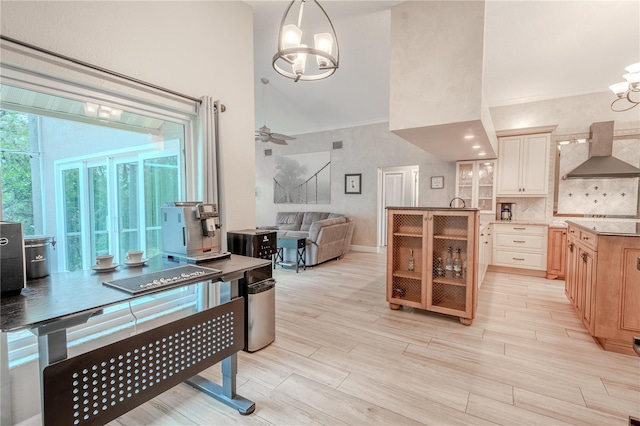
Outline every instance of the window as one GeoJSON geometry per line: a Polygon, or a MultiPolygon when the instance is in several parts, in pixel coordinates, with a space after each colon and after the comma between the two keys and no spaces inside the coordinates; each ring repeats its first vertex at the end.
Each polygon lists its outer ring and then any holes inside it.
{"type": "Polygon", "coordinates": [[[148,258],[162,253],[161,228],[159,212],[162,205],[181,199],[179,164],[179,140],[165,142],[161,151],[154,144],[137,147],[135,151],[129,150],[104,151],[88,157],[60,160],[55,163],[58,186],[56,211],[61,213],[58,228],[64,230],[64,238],[59,241],[61,269],[71,270],[88,269],[98,255],[115,254],[115,262],[123,262],[128,250],[143,250],[148,258]]]}
{"type": "MultiPolygon", "coordinates": [[[[187,176],[187,164],[197,164],[198,154],[195,149],[196,105],[191,101],[188,106],[175,100],[161,101],[146,93],[136,98],[121,94],[127,92],[142,93],[130,87],[107,93],[86,86],[15,69],[2,64],[0,91],[0,140],[3,220],[23,222],[26,235],[53,235],[59,241],[52,253],[52,271],[89,269],[98,254],[110,252],[122,261],[127,250],[141,248],[149,258],[162,252],[160,208],[165,202],[190,199],[196,190],[186,185],[198,186],[206,178],[200,169],[187,176]]],[[[152,319],[192,311],[198,302],[198,286],[190,286],[137,299],[132,303],[112,306],[86,324],[74,328],[68,333],[69,347],[152,319]]],[[[29,331],[8,334],[11,366],[37,357],[36,339],[29,331]]]]}

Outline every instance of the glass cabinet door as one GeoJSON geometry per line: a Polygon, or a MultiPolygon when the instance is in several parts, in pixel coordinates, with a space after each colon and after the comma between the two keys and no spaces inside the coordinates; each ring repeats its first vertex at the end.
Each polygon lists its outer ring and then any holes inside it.
{"type": "Polygon", "coordinates": [[[459,162],[457,165],[457,175],[456,196],[463,199],[466,207],[476,207],[473,205],[474,181],[474,162],[459,162]]]}
{"type": "Polygon", "coordinates": [[[481,213],[495,214],[495,182],[496,160],[479,160],[477,161],[467,161],[457,162],[456,189],[456,196],[463,199],[466,207],[480,208],[481,213]]]}
{"type": "Polygon", "coordinates": [[[493,212],[495,208],[495,175],[496,167],[495,160],[490,160],[488,161],[482,161],[477,163],[477,180],[478,184],[477,191],[477,206],[480,210],[493,212]]]}

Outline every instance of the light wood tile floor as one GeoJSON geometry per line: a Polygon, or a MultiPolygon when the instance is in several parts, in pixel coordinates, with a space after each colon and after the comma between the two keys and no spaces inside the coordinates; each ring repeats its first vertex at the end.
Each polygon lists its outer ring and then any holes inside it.
{"type": "MultiPolygon", "coordinates": [[[[339,425],[397,424],[468,425],[498,424],[507,425],[627,425],[629,414],[640,418],[640,358],[603,351],[586,332],[564,295],[564,282],[489,271],[480,290],[477,319],[467,328],[453,318],[411,309],[391,311],[385,300],[385,254],[350,252],[345,258],[301,271],[276,269],[277,336],[274,344],[254,354],[239,353],[238,393],[256,402],[255,414],[244,416],[184,384],[176,387],[114,421],[111,425],[170,424],[189,425],[232,424],[245,425],[297,425],[316,424],[339,425]]],[[[215,365],[203,374],[219,382],[219,367],[215,365]]]]}

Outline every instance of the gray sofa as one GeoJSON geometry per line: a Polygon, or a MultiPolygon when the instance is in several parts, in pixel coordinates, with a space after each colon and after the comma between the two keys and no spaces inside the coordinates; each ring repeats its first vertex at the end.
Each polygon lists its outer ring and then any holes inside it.
{"type": "MultiPolygon", "coordinates": [[[[316,265],[325,261],[338,258],[349,251],[354,225],[350,218],[340,214],[325,212],[277,212],[275,226],[263,226],[258,229],[270,229],[277,230],[278,236],[288,236],[302,238],[306,238],[306,257],[305,261],[307,266],[316,265]]],[[[295,253],[286,253],[284,258],[295,259],[295,253]]]]}

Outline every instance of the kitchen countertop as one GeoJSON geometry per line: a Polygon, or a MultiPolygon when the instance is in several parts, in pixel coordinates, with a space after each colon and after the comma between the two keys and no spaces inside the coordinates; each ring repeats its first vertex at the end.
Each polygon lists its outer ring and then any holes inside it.
{"type": "Polygon", "coordinates": [[[495,219],[485,222],[481,222],[481,227],[490,224],[505,224],[524,225],[547,226],[551,228],[566,228],[568,224],[564,221],[552,220],[554,221],[534,220],[522,220],[504,221],[495,219]]]}
{"type": "Polygon", "coordinates": [[[598,235],[621,236],[633,236],[640,237],[640,220],[623,220],[609,219],[605,221],[581,220],[568,220],[567,223],[597,234],[598,235]]]}

